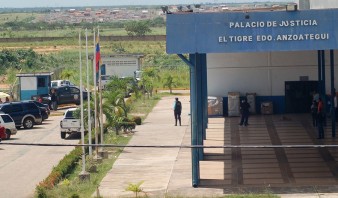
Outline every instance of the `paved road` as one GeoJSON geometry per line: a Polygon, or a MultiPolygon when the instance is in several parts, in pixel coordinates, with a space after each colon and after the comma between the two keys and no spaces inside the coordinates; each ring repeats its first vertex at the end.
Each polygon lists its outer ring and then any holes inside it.
{"type": "MultiPolygon", "coordinates": [[[[68,153],[74,148],[72,147],[44,147],[20,146],[0,145],[0,198],[4,198],[13,197],[20,198],[33,197],[35,188],[38,183],[48,176],[54,166],[68,153]]],[[[52,116],[41,125],[35,125],[33,129],[29,130],[23,130],[25,129],[18,130],[17,134],[12,136],[10,140],[4,140],[4,142],[36,143],[78,143],[79,139],[73,139],[61,140],[59,129],[60,131],[59,123],[62,117],[60,116],[52,116]]]]}

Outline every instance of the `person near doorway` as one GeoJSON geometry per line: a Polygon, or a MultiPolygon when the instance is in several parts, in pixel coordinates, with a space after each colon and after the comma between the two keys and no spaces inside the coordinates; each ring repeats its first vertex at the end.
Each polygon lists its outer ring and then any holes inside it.
{"type": "Polygon", "coordinates": [[[175,121],[175,126],[177,126],[177,121],[179,121],[179,125],[181,126],[181,117],[182,105],[178,98],[176,96],[175,101],[173,106],[175,121]]]}
{"type": "Polygon", "coordinates": [[[314,99],[311,106],[311,109],[312,121],[313,127],[316,127],[317,125],[317,112],[318,108],[317,103],[314,99]]]}
{"type": "Polygon", "coordinates": [[[250,104],[246,101],[248,100],[244,99],[241,101],[240,108],[241,116],[241,120],[239,124],[241,127],[244,123],[244,126],[247,126],[248,124],[249,112],[250,104]]]}
{"type": "Polygon", "coordinates": [[[317,139],[324,139],[324,124],[323,107],[323,103],[320,97],[318,100],[317,117],[317,121],[318,135],[317,139]]]}

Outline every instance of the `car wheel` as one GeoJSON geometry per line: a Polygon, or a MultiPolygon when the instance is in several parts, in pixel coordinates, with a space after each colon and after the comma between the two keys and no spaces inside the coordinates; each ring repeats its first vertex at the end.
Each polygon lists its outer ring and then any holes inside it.
{"type": "Polygon", "coordinates": [[[6,137],[7,135],[6,139],[9,140],[11,136],[11,131],[8,129],[6,129],[6,137]]]}
{"type": "Polygon", "coordinates": [[[34,120],[31,118],[26,118],[23,123],[23,127],[26,129],[31,129],[34,125],[34,120]]]}
{"type": "Polygon", "coordinates": [[[62,132],[61,133],[61,138],[64,139],[65,139],[66,135],[66,133],[62,132]]]}

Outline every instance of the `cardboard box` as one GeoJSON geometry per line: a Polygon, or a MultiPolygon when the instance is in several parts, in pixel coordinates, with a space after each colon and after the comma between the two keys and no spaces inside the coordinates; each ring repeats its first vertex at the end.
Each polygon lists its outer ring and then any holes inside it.
{"type": "Polygon", "coordinates": [[[267,102],[262,102],[261,105],[261,114],[265,114],[265,115],[269,114],[273,114],[273,103],[270,101],[265,101],[267,102]]]}
{"type": "Polygon", "coordinates": [[[215,116],[223,116],[223,98],[221,97],[217,97],[209,96],[208,99],[208,115],[215,116]]]}

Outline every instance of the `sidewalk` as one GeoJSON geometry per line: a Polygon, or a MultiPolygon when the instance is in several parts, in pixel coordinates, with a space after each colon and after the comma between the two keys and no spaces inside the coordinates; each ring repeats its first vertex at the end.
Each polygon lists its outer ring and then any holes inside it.
{"type": "MultiPolygon", "coordinates": [[[[131,183],[135,184],[141,181],[145,181],[141,186],[148,196],[162,197],[167,193],[171,195],[171,188],[175,193],[178,187],[187,190],[191,187],[191,162],[190,149],[186,149],[182,152],[183,149],[175,148],[125,148],[115,163],[112,169],[105,177],[102,181],[99,188],[100,195],[105,198],[110,197],[133,197],[135,193],[124,190],[131,183]],[[180,169],[180,173],[172,171],[177,167],[180,169]],[[180,164],[176,164],[177,160],[180,164]],[[185,160],[178,160],[183,158],[185,160]]],[[[179,96],[183,108],[182,113],[182,126],[174,126],[174,116],[172,106],[175,96],[163,97],[148,116],[142,125],[136,127],[134,135],[128,145],[173,145],[190,144],[190,137],[186,136],[190,133],[190,103],[189,105],[190,96],[179,96]]]]}
{"type": "MultiPolygon", "coordinates": [[[[200,162],[201,185],[197,188],[192,188],[191,163],[191,149],[183,148],[125,148],[111,169],[102,181],[99,188],[100,195],[105,198],[120,197],[135,197],[134,192],[124,191],[128,185],[144,181],[141,187],[148,197],[213,197],[236,193],[263,193],[270,192],[274,194],[279,194],[283,198],[289,198],[300,197],[305,198],[326,197],[338,197],[338,176],[336,167],[338,167],[338,150],[321,148],[311,149],[231,149],[205,149],[205,160],[200,162]]],[[[215,118],[209,119],[209,127],[207,131],[207,138],[203,144],[208,145],[250,145],[261,144],[265,145],[278,144],[288,145],[303,144],[338,144],[337,140],[330,138],[328,133],[326,139],[319,143],[315,136],[315,128],[309,125],[307,115],[287,115],[289,119],[281,119],[281,115],[274,115],[266,116],[256,115],[251,117],[249,127],[238,127],[238,117],[215,118]]],[[[191,141],[189,96],[179,96],[183,106],[182,117],[182,126],[174,126],[174,118],[172,106],[175,96],[162,98],[145,120],[142,125],[136,127],[134,135],[128,145],[190,145],[191,141]]],[[[330,128],[326,128],[327,133],[330,128]]]]}

